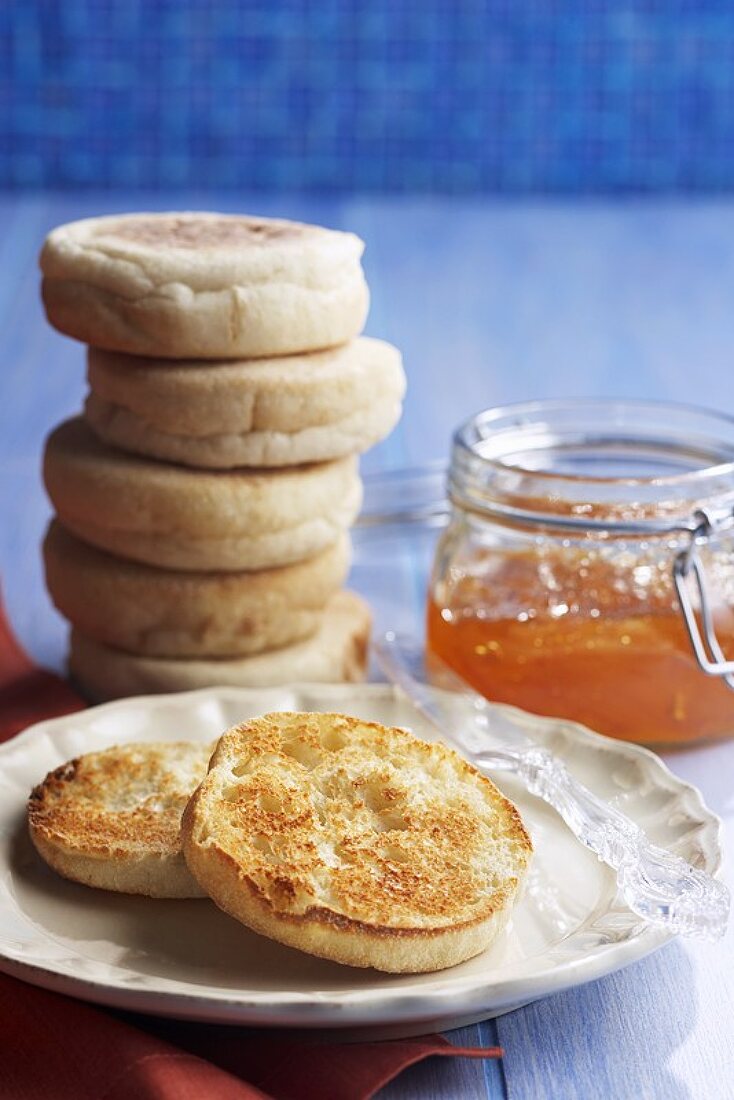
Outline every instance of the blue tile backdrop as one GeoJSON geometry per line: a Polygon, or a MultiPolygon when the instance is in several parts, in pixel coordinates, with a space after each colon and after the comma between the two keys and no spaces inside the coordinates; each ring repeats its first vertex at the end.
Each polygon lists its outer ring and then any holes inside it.
{"type": "Polygon", "coordinates": [[[720,191],[734,187],[734,4],[727,0],[276,0],[0,0],[0,187],[239,188],[278,190],[516,192],[720,191]]]}

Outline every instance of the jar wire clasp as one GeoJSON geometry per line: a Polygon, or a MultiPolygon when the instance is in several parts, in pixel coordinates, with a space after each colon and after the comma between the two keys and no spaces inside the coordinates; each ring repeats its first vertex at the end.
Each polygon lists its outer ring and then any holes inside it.
{"type": "Polygon", "coordinates": [[[673,578],[686,629],[699,667],[707,675],[721,677],[730,689],[734,690],[734,661],[727,660],[717,637],[703,563],[699,551],[713,537],[734,527],[734,513],[730,508],[718,514],[709,509],[699,509],[694,515],[695,526],[690,529],[690,540],[687,546],[676,555],[673,566],[673,578]],[[688,580],[693,581],[700,612],[700,628],[688,580]]]}

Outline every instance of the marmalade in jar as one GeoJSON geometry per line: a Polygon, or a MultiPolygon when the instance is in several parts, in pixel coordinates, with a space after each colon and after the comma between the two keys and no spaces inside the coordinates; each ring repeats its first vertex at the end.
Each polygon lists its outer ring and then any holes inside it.
{"type": "Polygon", "coordinates": [[[488,699],[544,715],[575,720],[600,733],[657,746],[678,746],[734,736],[734,691],[725,678],[715,642],[709,642],[707,671],[690,641],[706,625],[700,610],[705,598],[724,658],[734,661],[734,418],[686,406],[648,402],[547,401],[487,410],[466,423],[455,433],[448,484],[451,507],[449,523],[437,546],[428,596],[427,647],[488,699]],[[680,607],[674,574],[675,563],[690,608],[680,607]]]}
{"type": "MultiPolygon", "coordinates": [[[[635,567],[645,580],[635,591],[627,592],[623,570],[606,562],[566,552],[560,555],[509,554],[488,568],[486,576],[463,576],[446,601],[440,597],[440,584],[429,599],[427,626],[428,647],[472,686],[492,701],[512,704],[537,714],[569,718],[612,737],[670,746],[717,738],[734,727],[734,694],[720,679],[705,676],[696,662],[667,571],[642,563],[635,567]]],[[[717,612],[717,633],[726,653],[734,653],[734,613],[726,607],[717,612]]]]}

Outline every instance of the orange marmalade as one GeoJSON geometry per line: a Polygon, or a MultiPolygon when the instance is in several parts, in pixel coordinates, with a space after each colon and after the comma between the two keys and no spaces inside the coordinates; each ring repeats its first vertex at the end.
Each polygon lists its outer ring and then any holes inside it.
{"type": "MultiPolygon", "coordinates": [[[[694,546],[701,562],[716,635],[727,660],[734,657],[734,419],[680,405],[640,402],[549,401],[486,411],[465,424],[455,433],[449,477],[450,524],[438,542],[428,597],[427,647],[491,701],[512,704],[534,713],[573,720],[608,735],[658,746],[687,745],[734,735],[734,692],[719,673],[707,676],[696,657],[677,596],[672,567],[694,546]],[[700,538],[702,512],[726,516],[728,525],[707,528],[706,538],[700,538]]],[[[692,614],[701,623],[699,595],[689,577],[692,614]]]]}
{"type": "MultiPolygon", "coordinates": [[[[606,735],[658,745],[678,745],[719,738],[734,730],[734,694],[720,679],[704,676],[697,663],[679,611],[670,593],[648,593],[631,606],[618,571],[577,565],[576,579],[545,557],[536,561],[520,556],[491,571],[491,584],[466,577],[452,594],[449,608],[433,597],[428,600],[428,647],[478,691],[493,701],[512,704],[534,713],[572,719],[606,735]],[[556,586],[560,572],[567,582],[541,595],[542,574],[552,573],[556,586]],[[514,614],[508,613],[507,602],[514,602],[514,614]]],[[[721,608],[717,617],[717,633],[726,653],[734,655],[734,613],[721,608]]]]}

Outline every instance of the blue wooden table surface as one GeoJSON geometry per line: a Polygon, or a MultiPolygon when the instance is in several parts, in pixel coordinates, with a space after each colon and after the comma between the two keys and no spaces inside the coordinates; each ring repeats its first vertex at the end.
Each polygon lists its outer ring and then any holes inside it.
{"type": "MultiPolygon", "coordinates": [[[[39,660],[59,669],[63,659],[64,629],[44,593],[37,547],[49,512],[40,486],[39,457],[44,436],[53,423],[79,409],[83,391],[83,349],[47,328],[38,300],[37,253],[45,233],[58,222],[117,209],[215,208],[285,215],[353,229],[367,241],[365,264],[374,299],[367,331],[396,343],[404,353],[410,388],[402,423],[393,436],[365,458],[366,471],[411,465],[446,455],[450,429],[474,411],[496,403],[549,396],[619,396],[683,400],[734,413],[734,203],[526,203],[431,200],[233,197],[192,194],[182,198],[85,196],[0,197],[0,326],[3,362],[0,372],[0,572],[12,621],[25,646],[39,660]]],[[[409,1071],[381,1095],[387,1100],[458,1097],[521,1100],[726,1100],[734,1099],[734,935],[715,946],[680,941],[615,975],[456,1034],[461,1043],[501,1044],[507,1053],[502,1064],[435,1060],[409,1071]]],[[[734,836],[734,743],[671,755],[672,769],[701,787],[710,806],[725,819],[730,841],[734,836]]],[[[422,577],[397,571],[405,606],[416,615],[422,599],[422,577]]],[[[369,589],[382,615],[375,571],[358,571],[356,581],[369,589]]]]}

